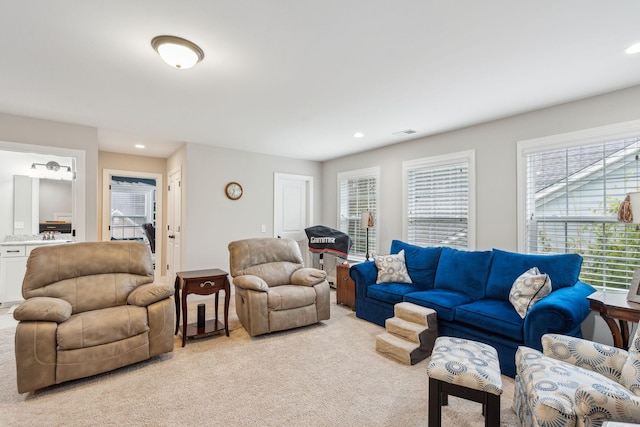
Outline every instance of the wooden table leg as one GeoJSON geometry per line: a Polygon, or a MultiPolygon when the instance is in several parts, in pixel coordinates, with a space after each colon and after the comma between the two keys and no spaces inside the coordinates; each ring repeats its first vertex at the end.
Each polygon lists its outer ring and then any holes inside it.
{"type": "Polygon", "coordinates": [[[187,294],[183,289],[181,301],[182,300],[183,321],[182,330],[182,347],[184,347],[186,343],[187,333],[187,294]]]}
{"type": "Polygon", "coordinates": [[[629,341],[630,335],[629,330],[629,326],[628,322],[620,319],[619,322],[620,329],[622,338],[622,348],[626,350],[628,349],[629,345],[629,341]]]}
{"type": "Polygon", "coordinates": [[[219,314],[218,316],[219,304],[219,291],[215,293],[215,321],[216,329],[218,328],[219,314]]]}
{"type": "Polygon", "coordinates": [[[601,316],[608,326],[612,334],[613,338],[613,343],[615,347],[619,348],[623,348],[623,340],[622,333],[618,325],[615,320],[601,313],[601,316]]]}
{"type": "Polygon", "coordinates": [[[180,294],[180,280],[177,276],[175,282],[174,300],[176,312],[176,323],[174,335],[178,333],[179,329],[180,311],[180,298],[179,300],[180,294]]]}
{"type": "Polygon", "coordinates": [[[442,382],[429,377],[429,387],[428,410],[428,426],[433,427],[441,427],[441,415],[442,397],[443,393],[442,388],[442,382]]]}
{"type": "Polygon", "coordinates": [[[495,395],[491,393],[486,393],[486,397],[484,405],[486,409],[484,412],[485,420],[485,427],[500,427],[500,395],[495,395]]]}
{"type": "Polygon", "coordinates": [[[228,315],[229,311],[230,295],[230,286],[228,282],[228,280],[225,287],[224,315],[225,330],[227,338],[229,335],[229,328],[228,315]]]}

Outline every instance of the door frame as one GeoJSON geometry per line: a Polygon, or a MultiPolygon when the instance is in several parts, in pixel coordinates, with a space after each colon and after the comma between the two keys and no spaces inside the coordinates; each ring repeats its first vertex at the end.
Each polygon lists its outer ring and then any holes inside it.
{"type": "Polygon", "coordinates": [[[183,227],[184,208],[182,186],[183,177],[182,170],[182,166],[178,167],[167,172],[167,221],[164,225],[164,230],[166,233],[166,242],[167,252],[165,260],[166,270],[166,277],[171,285],[175,279],[175,274],[183,269],[184,238],[182,229],[183,227]],[[179,222],[171,225],[175,226],[173,230],[169,230],[169,220],[172,216],[172,212],[176,208],[173,204],[176,200],[174,196],[172,199],[172,194],[179,194],[180,206],[179,205],[180,218],[179,222]],[[170,248],[169,236],[170,232],[174,232],[177,225],[180,234],[179,245],[178,262],[175,258],[175,248],[170,248]],[[173,184],[172,177],[177,175],[180,183],[178,188],[174,188],[170,191],[168,187],[173,184]],[[169,259],[170,255],[172,261],[169,265],[169,259]],[[172,190],[174,193],[170,194],[172,190]]]}
{"type": "Polygon", "coordinates": [[[163,194],[164,190],[162,174],[154,173],[108,169],[103,169],[102,208],[102,241],[110,241],[110,232],[109,232],[111,204],[111,193],[109,188],[112,176],[121,176],[150,179],[155,179],[156,183],[156,238],[155,265],[154,276],[158,282],[161,277],[161,271],[163,250],[164,246],[162,241],[164,222],[163,214],[164,206],[163,194]]]}

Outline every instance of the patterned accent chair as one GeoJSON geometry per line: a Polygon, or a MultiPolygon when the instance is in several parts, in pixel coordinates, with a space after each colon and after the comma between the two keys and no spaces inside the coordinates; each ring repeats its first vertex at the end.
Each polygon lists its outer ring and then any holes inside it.
{"type": "Polygon", "coordinates": [[[628,351],[577,338],[553,334],[545,334],[542,339],[543,352],[521,346],[516,353],[516,362],[517,374],[515,380],[514,409],[517,413],[522,426],[601,426],[606,420],[629,423],[640,423],[640,332],[637,330],[628,351]]]}

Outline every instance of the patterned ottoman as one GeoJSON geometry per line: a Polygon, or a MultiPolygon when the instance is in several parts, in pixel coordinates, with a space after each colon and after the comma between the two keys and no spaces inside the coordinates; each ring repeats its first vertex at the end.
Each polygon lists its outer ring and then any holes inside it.
{"type": "Polygon", "coordinates": [[[496,350],[491,346],[470,340],[443,336],[437,338],[434,344],[434,348],[427,369],[429,377],[429,403],[428,426],[441,426],[441,406],[446,403],[448,394],[483,404],[483,413],[485,417],[485,426],[500,426],[500,397],[503,391],[499,362],[496,350]]]}

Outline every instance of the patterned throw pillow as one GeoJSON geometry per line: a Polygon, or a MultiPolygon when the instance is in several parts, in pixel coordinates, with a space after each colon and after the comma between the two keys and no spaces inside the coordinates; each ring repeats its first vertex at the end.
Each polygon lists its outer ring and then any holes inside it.
{"type": "Polygon", "coordinates": [[[541,273],[537,267],[533,267],[518,277],[513,284],[509,296],[509,300],[523,320],[531,307],[540,300],[551,292],[551,281],[548,275],[541,273]]]}
{"type": "Polygon", "coordinates": [[[404,250],[401,250],[398,254],[392,255],[388,255],[374,256],[374,259],[378,273],[377,283],[384,283],[388,282],[399,283],[412,283],[405,264],[404,250]]]}

